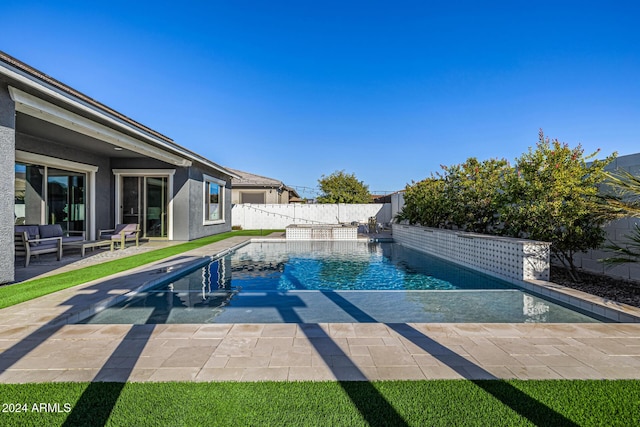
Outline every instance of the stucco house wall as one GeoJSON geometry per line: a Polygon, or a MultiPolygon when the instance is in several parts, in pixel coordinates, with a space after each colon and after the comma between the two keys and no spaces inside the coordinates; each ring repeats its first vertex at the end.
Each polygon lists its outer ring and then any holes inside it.
{"type": "Polygon", "coordinates": [[[15,260],[13,224],[19,221],[35,224],[48,224],[64,215],[67,225],[83,227],[88,239],[95,238],[99,229],[113,228],[125,215],[122,204],[125,178],[142,177],[137,188],[134,180],[125,181],[131,184],[126,194],[135,194],[128,205],[149,207],[131,213],[138,218],[147,218],[149,237],[179,240],[189,240],[231,230],[231,179],[237,175],[182,147],[169,138],[123,115],[0,51],[0,188],[1,194],[13,194],[16,189],[16,176],[20,177],[20,204],[10,197],[0,198],[0,283],[13,281],[15,260]],[[212,212],[223,211],[222,219],[204,221],[205,199],[204,178],[214,183],[211,190],[221,189],[222,196],[219,204],[210,204],[212,212]],[[73,188],[80,197],[72,200],[65,188],[73,188]],[[139,202],[147,190],[156,198],[139,202]],[[77,216],[72,221],[70,211],[77,216]]]}
{"type": "Polygon", "coordinates": [[[15,133],[15,111],[14,104],[9,95],[5,85],[0,84],[0,194],[5,196],[0,198],[0,248],[6,248],[0,251],[0,283],[14,281],[14,250],[13,235],[14,213],[14,201],[6,195],[14,194],[14,182],[15,178],[14,171],[15,133]]]}
{"type": "Polygon", "coordinates": [[[188,240],[194,239],[224,232],[231,230],[231,209],[230,196],[231,198],[230,182],[227,182],[224,188],[222,197],[224,206],[223,219],[219,222],[215,224],[204,224],[204,201],[203,197],[204,191],[204,174],[215,178],[222,179],[219,173],[213,170],[195,167],[191,167],[188,184],[189,193],[189,199],[188,203],[189,209],[189,217],[188,240]]]}

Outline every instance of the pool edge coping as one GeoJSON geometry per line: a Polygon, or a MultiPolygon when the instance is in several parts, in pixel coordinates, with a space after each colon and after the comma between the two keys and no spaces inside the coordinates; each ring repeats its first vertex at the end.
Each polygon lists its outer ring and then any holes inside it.
{"type": "Polygon", "coordinates": [[[530,279],[519,282],[514,281],[512,283],[523,288],[562,303],[610,320],[621,323],[640,323],[640,308],[588,293],[548,281],[530,279]]]}

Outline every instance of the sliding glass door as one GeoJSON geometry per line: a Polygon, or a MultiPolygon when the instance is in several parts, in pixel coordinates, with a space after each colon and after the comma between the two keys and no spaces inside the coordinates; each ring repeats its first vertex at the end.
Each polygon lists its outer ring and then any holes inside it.
{"type": "Polygon", "coordinates": [[[164,238],[168,237],[168,228],[167,223],[169,194],[168,177],[164,176],[121,176],[121,210],[120,214],[122,223],[134,223],[139,224],[144,237],[164,238]]]}
{"type": "Polygon", "coordinates": [[[64,231],[86,231],[86,218],[87,214],[86,191],[87,173],[72,171],[45,166],[23,163],[15,163],[15,189],[14,193],[15,219],[16,224],[60,224],[64,231]]]}
{"type": "Polygon", "coordinates": [[[44,186],[45,178],[45,166],[23,163],[15,163],[15,170],[14,207],[14,216],[15,224],[20,225],[29,224],[27,225],[41,224],[45,223],[47,217],[43,213],[45,206],[45,190],[44,186]]]}
{"type": "Polygon", "coordinates": [[[168,189],[166,177],[145,177],[145,215],[145,235],[148,237],[167,237],[167,191],[168,189]]]}
{"type": "Polygon", "coordinates": [[[122,189],[121,196],[122,200],[121,209],[121,222],[125,224],[141,224],[142,200],[144,199],[140,196],[144,193],[141,186],[141,177],[122,177],[122,189]]]}
{"type": "Polygon", "coordinates": [[[63,231],[85,231],[86,204],[85,201],[85,184],[86,178],[84,173],[74,172],[51,168],[47,169],[47,224],[61,224],[63,231]]]}

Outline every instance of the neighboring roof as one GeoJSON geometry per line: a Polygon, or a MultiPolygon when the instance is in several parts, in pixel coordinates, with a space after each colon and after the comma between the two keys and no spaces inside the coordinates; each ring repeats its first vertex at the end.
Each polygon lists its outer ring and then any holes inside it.
{"type": "Polygon", "coordinates": [[[193,160],[219,171],[233,178],[234,174],[228,170],[205,158],[177,144],[170,138],[124,115],[80,92],[1,51],[0,52],[0,75],[4,75],[17,84],[19,90],[25,90],[32,94],[45,95],[45,101],[50,100],[57,104],[62,103],[85,116],[89,115],[99,119],[113,128],[118,127],[142,136],[144,140],[138,139],[156,148],[184,158],[188,160],[193,160]]]}
{"type": "Polygon", "coordinates": [[[225,168],[235,173],[239,178],[232,178],[232,185],[237,186],[247,186],[270,187],[274,187],[285,186],[283,182],[276,179],[271,178],[262,176],[239,170],[230,168],[225,168]]]}
{"type": "Polygon", "coordinates": [[[372,202],[375,203],[390,203],[391,201],[392,196],[402,193],[405,193],[405,190],[400,190],[388,194],[380,195],[372,195],[372,202]]]}
{"type": "Polygon", "coordinates": [[[291,192],[295,197],[299,197],[299,196],[296,190],[286,185],[281,181],[276,179],[250,173],[226,167],[226,169],[234,173],[237,177],[232,178],[232,187],[270,188],[282,188],[291,192]]]}

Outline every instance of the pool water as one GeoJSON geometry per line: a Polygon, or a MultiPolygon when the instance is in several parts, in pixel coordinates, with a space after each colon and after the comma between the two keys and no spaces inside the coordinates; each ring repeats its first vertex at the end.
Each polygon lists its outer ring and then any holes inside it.
{"type": "Polygon", "coordinates": [[[598,320],[524,291],[506,282],[393,243],[295,241],[284,243],[252,243],[176,280],[135,295],[118,305],[105,309],[82,323],[286,323],[363,322],[399,323],[412,322],[454,322],[519,323],[527,322],[568,323],[598,322],[598,320]]]}

